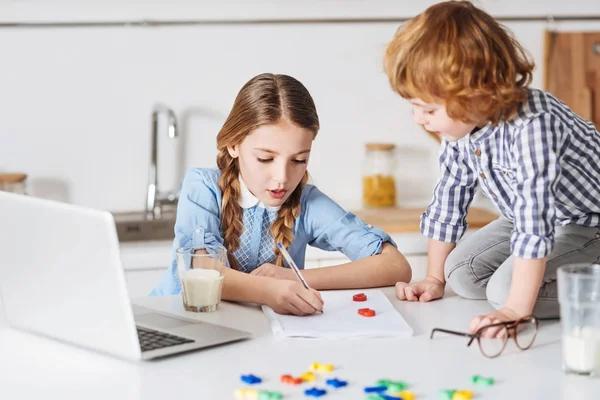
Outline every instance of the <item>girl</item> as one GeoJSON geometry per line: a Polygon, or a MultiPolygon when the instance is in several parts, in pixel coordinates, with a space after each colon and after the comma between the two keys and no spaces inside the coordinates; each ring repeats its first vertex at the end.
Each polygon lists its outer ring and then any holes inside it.
{"type": "Polygon", "coordinates": [[[413,105],[415,123],[442,136],[441,177],[434,191],[433,200],[421,219],[421,230],[429,238],[429,260],[426,280],[412,284],[400,283],[396,285],[397,297],[411,301],[428,301],[442,297],[446,281],[459,296],[474,299],[487,299],[497,310],[473,319],[469,327],[472,332],[485,325],[512,320],[534,313],[541,317],[558,317],[556,271],[559,266],[571,263],[592,263],[600,261],[600,136],[592,123],[583,119],[549,93],[529,88],[534,66],[519,43],[492,17],[468,2],[451,1],[432,6],[400,28],[386,50],[385,69],[393,89],[413,105]],[[476,190],[481,190],[496,205],[502,216],[456,246],[466,227],[465,215],[476,190]]]}
{"type": "MultiPolygon", "coordinates": [[[[217,169],[191,169],[185,177],[178,206],[173,249],[192,244],[223,244],[228,251],[228,268],[224,278],[222,299],[267,304],[277,312],[304,315],[322,310],[323,302],[317,291],[305,289],[290,268],[284,268],[282,256],[275,244],[281,241],[300,268],[304,268],[304,257],[307,244],[326,250],[342,252],[354,261],[343,265],[306,270],[303,275],[312,289],[342,289],[393,285],[397,281],[411,281],[411,271],[406,259],[399,253],[389,235],[379,229],[369,227],[355,216],[345,211],[308,181],[307,165],[313,141],[319,129],[319,120],[313,100],[306,88],[298,80],[285,75],[261,74],[250,80],[240,91],[229,115],[217,137],[217,169]]],[[[181,290],[174,258],[172,263],[151,295],[179,294],[181,290]]]]}

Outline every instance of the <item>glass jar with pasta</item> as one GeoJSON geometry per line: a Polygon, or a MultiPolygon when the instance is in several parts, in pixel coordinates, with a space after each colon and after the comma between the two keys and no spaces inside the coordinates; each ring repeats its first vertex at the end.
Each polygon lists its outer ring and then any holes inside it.
{"type": "Polygon", "coordinates": [[[370,208],[385,207],[392,207],[396,205],[396,188],[394,175],[395,165],[395,145],[390,143],[367,143],[363,166],[363,172],[362,177],[363,185],[363,205],[370,208]]]}

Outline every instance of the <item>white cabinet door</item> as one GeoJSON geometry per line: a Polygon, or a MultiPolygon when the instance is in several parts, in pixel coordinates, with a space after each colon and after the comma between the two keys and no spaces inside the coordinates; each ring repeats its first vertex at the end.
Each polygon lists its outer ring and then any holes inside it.
{"type": "MultiPolygon", "coordinates": [[[[410,255],[405,257],[410,264],[412,271],[412,281],[422,280],[425,277],[427,268],[427,255],[410,255]]],[[[344,264],[351,261],[341,253],[339,258],[323,259],[318,260],[319,264],[319,267],[324,267],[337,265],[344,264]]]]}
{"type": "Polygon", "coordinates": [[[318,260],[306,260],[304,266],[305,269],[317,268],[320,266],[318,260]]]}
{"type": "Polygon", "coordinates": [[[410,265],[412,270],[412,282],[418,281],[424,279],[426,275],[427,265],[427,255],[413,255],[409,256],[405,256],[410,265]]]}
{"type": "Polygon", "coordinates": [[[322,267],[333,266],[343,264],[350,262],[350,259],[349,259],[342,254],[340,253],[341,258],[333,258],[323,259],[319,260],[319,266],[322,267]]]}
{"type": "Polygon", "coordinates": [[[8,325],[4,311],[4,308],[2,303],[2,299],[0,297],[0,328],[4,327],[8,325]]]}
{"type": "Polygon", "coordinates": [[[132,298],[148,296],[151,290],[158,285],[164,271],[164,269],[138,269],[136,270],[130,270],[126,271],[126,279],[130,298],[132,298]]]}

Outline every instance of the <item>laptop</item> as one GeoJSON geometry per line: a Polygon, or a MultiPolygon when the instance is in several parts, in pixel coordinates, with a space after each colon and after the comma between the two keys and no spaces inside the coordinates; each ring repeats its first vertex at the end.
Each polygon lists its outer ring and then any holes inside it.
{"type": "Polygon", "coordinates": [[[0,191],[0,302],[4,307],[4,314],[9,326],[60,341],[131,360],[147,360],[250,338],[250,333],[213,324],[155,313],[148,309],[130,304],[114,219],[111,213],[58,202],[0,191]]]}

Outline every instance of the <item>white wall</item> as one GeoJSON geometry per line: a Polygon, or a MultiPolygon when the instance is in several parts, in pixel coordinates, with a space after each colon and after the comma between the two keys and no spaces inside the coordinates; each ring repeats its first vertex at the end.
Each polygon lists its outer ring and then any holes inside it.
{"type": "MultiPolygon", "coordinates": [[[[225,20],[255,20],[356,18],[388,18],[411,17],[440,0],[260,0],[157,0],[64,0],[0,0],[0,20],[8,22],[25,21],[118,21],[126,19],[169,20],[202,20],[206,21],[225,20]]],[[[597,0],[571,0],[568,4],[561,0],[471,0],[476,4],[496,16],[541,16],[550,15],[558,16],[589,15],[599,12],[597,0]]]]}
{"type": "MultiPolygon", "coordinates": [[[[161,134],[161,177],[164,189],[176,188],[183,170],[190,166],[214,166],[215,137],[240,87],[254,75],[265,71],[290,74],[301,80],[313,94],[321,118],[322,130],[317,138],[309,167],[316,183],[325,191],[348,208],[360,207],[360,165],[365,141],[391,141],[399,146],[398,184],[400,204],[427,203],[436,178],[437,143],[412,124],[410,109],[405,102],[391,92],[381,66],[382,49],[397,27],[396,23],[330,23],[326,24],[230,25],[129,28],[0,28],[0,171],[24,171],[30,175],[30,190],[32,194],[115,211],[143,209],[149,157],[150,109],[155,102],[161,102],[176,110],[182,130],[179,142],[167,142],[161,134]]],[[[542,22],[508,24],[538,63],[533,86],[541,87],[542,36],[547,24],[542,22]]],[[[600,22],[560,24],[569,28],[590,27],[600,29],[600,22]]],[[[20,12],[11,14],[14,20],[27,20],[26,16],[36,14],[21,7],[20,12]]],[[[179,1],[179,13],[186,8],[185,2],[179,1]]],[[[549,7],[564,10],[554,1],[549,7]]]]}

